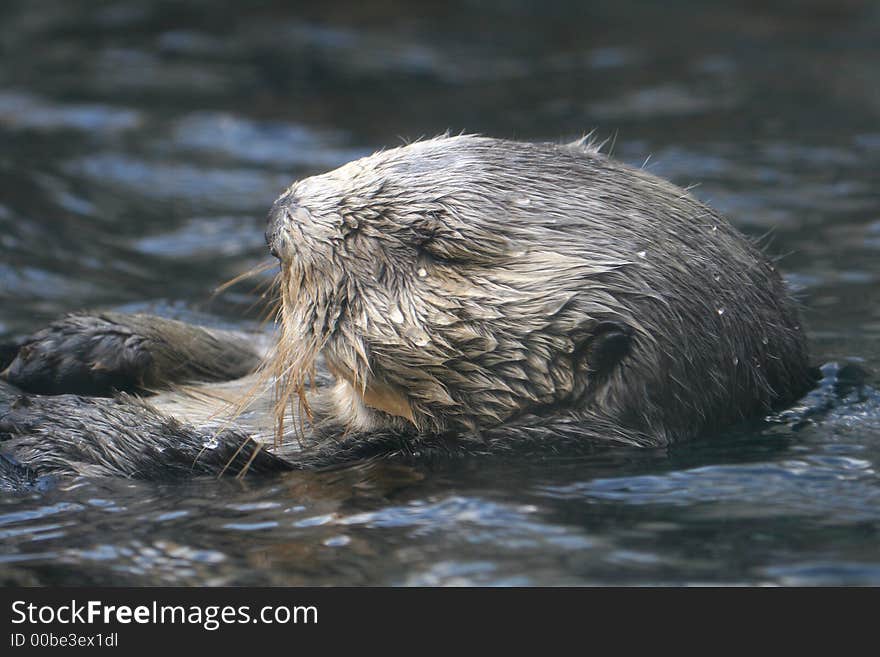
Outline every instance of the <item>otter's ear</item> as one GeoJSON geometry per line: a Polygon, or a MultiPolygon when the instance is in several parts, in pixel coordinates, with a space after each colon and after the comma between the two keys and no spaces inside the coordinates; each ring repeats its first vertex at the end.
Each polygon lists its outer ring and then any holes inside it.
{"type": "Polygon", "coordinates": [[[481,263],[492,263],[507,257],[511,251],[510,242],[497,231],[493,231],[461,221],[445,213],[433,212],[427,214],[418,221],[413,226],[419,248],[436,259],[464,263],[472,262],[481,263]]]}
{"type": "Polygon", "coordinates": [[[633,328],[619,322],[607,321],[599,324],[596,328],[589,342],[586,347],[585,358],[588,370],[592,373],[600,376],[608,373],[629,353],[632,341],[633,328]]]}

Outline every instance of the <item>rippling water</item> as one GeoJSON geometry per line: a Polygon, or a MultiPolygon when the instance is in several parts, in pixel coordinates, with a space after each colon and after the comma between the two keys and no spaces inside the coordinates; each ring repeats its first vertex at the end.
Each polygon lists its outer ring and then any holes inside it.
{"type": "Polygon", "coordinates": [[[816,363],[829,363],[827,385],[791,412],[757,427],[665,450],[614,450],[578,459],[476,459],[411,467],[381,464],[244,482],[200,480],[175,485],[120,481],[78,481],[20,496],[0,496],[0,581],[23,584],[646,584],[667,583],[880,584],[880,397],[874,390],[880,351],[880,7],[869,1],[683,2],[323,3],[292,8],[281,2],[92,2],[4,1],[0,16],[0,340],[31,331],[60,314],[84,308],[143,310],[225,326],[252,327],[259,316],[257,292],[245,283],[214,297],[215,286],[267,258],[262,236],[264,212],[287,183],[407,138],[459,130],[527,139],[572,139],[592,129],[612,139],[614,155],[676,181],[727,214],[743,231],[765,240],[804,303],[816,363]],[[867,375],[863,383],[846,378],[855,366],[867,375]]]}

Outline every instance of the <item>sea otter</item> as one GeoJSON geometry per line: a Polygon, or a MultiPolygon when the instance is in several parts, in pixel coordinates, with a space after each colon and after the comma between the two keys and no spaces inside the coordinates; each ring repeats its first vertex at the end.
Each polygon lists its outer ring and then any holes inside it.
{"type": "Polygon", "coordinates": [[[72,315],[29,337],[12,350],[0,392],[0,431],[6,468],[25,480],[53,472],[157,477],[186,472],[235,472],[323,466],[373,456],[417,458],[426,454],[583,450],[605,445],[660,446],[710,433],[789,403],[804,393],[814,381],[799,313],[773,263],[716,212],[674,184],[605,156],[586,139],[573,144],[527,143],[464,135],[430,139],[375,153],[329,172],[293,183],[270,208],[266,236],[269,248],[280,264],[278,342],[264,352],[245,336],[143,315],[72,315]],[[263,360],[262,374],[249,374],[263,360]]]}

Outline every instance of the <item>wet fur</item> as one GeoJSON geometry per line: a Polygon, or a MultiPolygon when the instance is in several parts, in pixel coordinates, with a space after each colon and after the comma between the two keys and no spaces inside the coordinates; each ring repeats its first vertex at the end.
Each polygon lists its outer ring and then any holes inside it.
{"type": "Polygon", "coordinates": [[[405,392],[412,406],[414,422],[368,412],[362,429],[403,428],[412,423],[420,434],[481,434],[536,411],[543,415],[586,412],[662,445],[763,413],[801,393],[810,384],[805,342],[798,315],[773,264],[719,215],[671,183],[614,161],[583,145],[528,144],[464,136],[421,142],[353,162],[333,172],[294,184],[276,203],[270,216],[269,240],[300,293],[286,296],[282,316],[288,334],[307,338],[281,340],[295,355],[288,364],[295,372],[319,350],[336,369],[348,372],[354,388],[376,384],[405,392]],[[631,333],[632,345],[620,362],[598,364],[589,360],[597,328],[610,325],[631,333]]]}
{"type": "MultiPolygon", "coordinates": [[[[145,401],[125,396],[110,400],[24,395],[0,389],[0,431],[11,438],[2,449],[31,473],[91,473],[154,477],[192,458],[198,472],[219,472],[240,446],[263,469],[322,466],[373,456],[423,458],[428,454],[587,450],[606,444],[659,446],[705,434],[792,402],[813,382],[798,312],[772,262],[714,211],[671,183],[609,159],[588,144],[528,144],[461,135],[434,139],[386,151],[291,185],[271,209],[266,239],[281,265],[279,336],[260,374],[239,381],[177,389],[145,401]]],[[[145,317],[121,339],[106,323],[126,325],[123,315],[62,321],[24,342],[6,373],[7,379],[23,390],[46,393],[153,389],[183,382],[235,379],[262,354],[235,335],[184,329],[145,317]],[[185,367],[178,366],[180,336],[186,336],[185,367]]]]}

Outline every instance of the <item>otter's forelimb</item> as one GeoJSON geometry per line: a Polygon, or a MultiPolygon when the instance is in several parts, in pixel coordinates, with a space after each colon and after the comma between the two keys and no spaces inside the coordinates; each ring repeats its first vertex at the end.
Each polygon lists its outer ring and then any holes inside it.
{"type": "Polygon", "coordinates": [[[21,342],[9,365],[2,374],[5,379],[22,390],[42,394],[76,394],[107,397],[117,392],[144,392],[165,389],[174,384],[198,381],[225,381],[243,377],[255,369],[261,361],[261,355],[255,347],[253,339],[230,331],[203,328],[178,321],[150,315],[107,312],[98,314],[73,314],[56,321],[21,342]]]}
{"type": "Polygon", "coordinates": [[[165,479],[201,475],[234,475],[246,472],[265,473],[292,469],[290,464],[274,455],[249,436],[233,428],[201,427],[184,423],[164,414],[138,398],[124,394],[111,398],[90,398],[73,395],[48,396],[25,394],[0,381],[0,447],[8,462],[0,465],[13,470],[19,467],[18,478],[79,475],[98,476],[119,476],[143,479],[165,479]]]}

